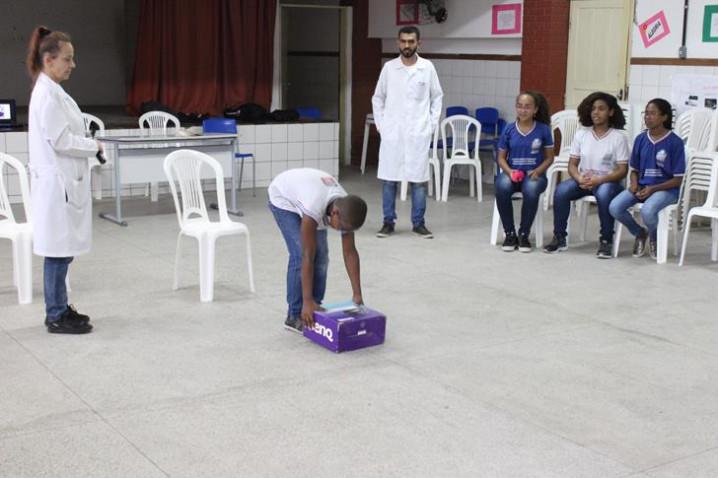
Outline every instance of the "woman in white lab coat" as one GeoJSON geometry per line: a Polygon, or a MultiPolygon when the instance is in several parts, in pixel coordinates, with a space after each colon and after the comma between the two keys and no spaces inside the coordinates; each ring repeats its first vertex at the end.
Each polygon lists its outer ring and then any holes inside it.
{"type": "Polygon", "coordinates": [[[44,257],[44,292],[46,308],[45,324],[49,332],[78,334],[90,332],[92,328],[88,316],[78,313],[68,302],[65,282],[69,265],[75,256],[89,252],[91,241],[91,204],[88,157],[94,157],[101,147],[95,140],[86,138],[84,124],[80,109],[59,84],[68,79],[75,67],[73,46],[68,34],[61,32],[52,32],[44,27],[38,27],[32,33],[28,50],[27,67],[34,84],[29,107],[29,163],[31,175],[33,240],[34,253],[44,257]]]}

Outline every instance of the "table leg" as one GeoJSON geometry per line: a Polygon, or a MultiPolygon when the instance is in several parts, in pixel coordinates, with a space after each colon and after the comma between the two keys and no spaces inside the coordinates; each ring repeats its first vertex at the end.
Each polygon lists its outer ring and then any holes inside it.
{"type": "Polygon", "coordinates": [[[115,143],[112,148],[114,160],[113,170],[114,172],[115,194],[115,216],[107,213],[100,213],[99,217],[115,223],[122,226],[126,226],[129,224],[122,219],[121,202],[121,193],[120,170],[120,160],[119,145],[115,143]]]}

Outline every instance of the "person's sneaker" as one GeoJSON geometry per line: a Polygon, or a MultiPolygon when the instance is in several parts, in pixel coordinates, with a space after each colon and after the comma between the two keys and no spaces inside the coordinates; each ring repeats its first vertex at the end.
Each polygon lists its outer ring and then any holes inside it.
{"type": "Polygon", "coordinates": [[[632,256],[637,258],[642,257],[645,253],[647,235],[648,237],[646,229],[642,229],[641,233],[635,238],[632,256]]]}
{"type": "Polygon", "coordinates": [[[284,324],[284,328],[290,331],[301,334],[303,333],[303,323],[300,316],[291,317],[293,316],[287,316],[284,324]]]}
{"type": "Polygon", "coordinates": [[[390,223],[384,223],[381,229],[377,232],[376,237],[380,238],[384,238],[389,236],[393,234],[394,232],[394,224],[390,223]]]}
{"type": "Polygon", "coordinates": [[[90,317],[87,315],[79,313],[73,304],[69,304],[67,311],[68,316],[73,320],[86,324],[90,322],[90,317]]]}
{"type": "Polygon", "coordinates": [[[64,334],[83,334],[91,332],[94,326],[86,322],[83,322],[73,317],[68,313],[69,309],[68,308],[58,320],[53,321],[45,320],[45,325],[49,333],[64,334]]]}
{"type": "Polygon", "coordinates": [[[421,225],[413,227],[412,231],[420,236],[425,239],[431,239],[434,237],[432,233],[428,230],[424,224],[421,224],[421,225]]]}
{"type": "Polygon", "coordinates": [[[544,252],[549,253],[553,253],[565,251],[568,249],[565,236],[560,236],[554,235],[553,239],[549,244],[544,247],[544,252]]]}
{"type": "Polygon", "coordinates": [[[506,233],[504,241],[502,245],[502,250],[506,252],[511,252],[515,251],[518,247],[519,242],[517,237],[514,232],[506,233]]]}
{"type": "Polygon", "coordinates": [[[613,251],[612,243],[606,240],[601,239],[599,243],[599,247],[596,254],[599,259],[612,259],[612,249],[613,251]]]}
{"type": "Polygon", "coordinates": [[[650,256],[653,260],[657,258],[657,242],[652,240],[649,240],[649,252],[650,256]]]}
{"type": "Polygon", "coordinates": [[[532,251],[532,246],[529,240],[527,235],[519,235],[518,242],[518,249],[519,251],[524,253],[528,253],[532,251]]]}

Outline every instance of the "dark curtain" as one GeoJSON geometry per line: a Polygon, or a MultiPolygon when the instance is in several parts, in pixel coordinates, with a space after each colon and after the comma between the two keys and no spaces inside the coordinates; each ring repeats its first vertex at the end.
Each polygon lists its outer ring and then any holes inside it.
{"type": "Polygon", "coordinates": [[[133,79],[128,95],[128,108],[136,114],[144,101],[157,101],[178,112],[219,114],[226,108],[250,102],[269,108],[271,102],[274,28],[276,0],[142,0],[140,14],[133,79]]]}

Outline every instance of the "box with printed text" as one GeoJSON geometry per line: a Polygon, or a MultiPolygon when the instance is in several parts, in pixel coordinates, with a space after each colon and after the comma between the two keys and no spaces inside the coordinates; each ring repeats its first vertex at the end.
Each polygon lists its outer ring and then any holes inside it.
{"type": "Polygon", "coordinates": [[[344,310],[331,309],[324,311],[318,311],[314,313],[315,326],[311,329],[305,328],[303,332],[304,336],[324,347],[335,352],[349,351],[384,343],[386,324],[386,318],[381,312],[362,306],[344,310]]]}

